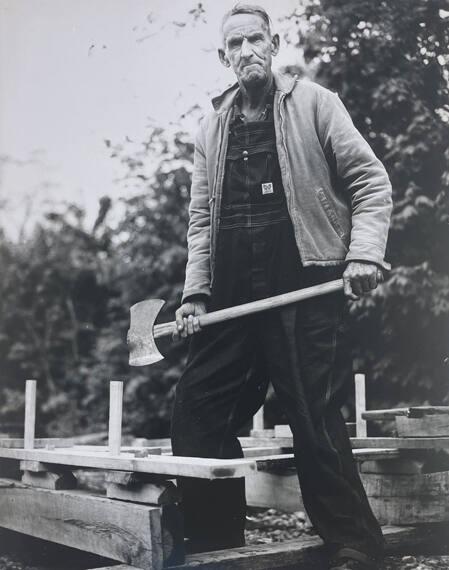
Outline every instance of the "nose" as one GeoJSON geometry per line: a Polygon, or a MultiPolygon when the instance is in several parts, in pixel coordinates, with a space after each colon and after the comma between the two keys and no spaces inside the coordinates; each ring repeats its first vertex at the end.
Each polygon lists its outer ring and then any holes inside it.
{"type": "Polygon", "coordinates": [[[251,46],[246,37],[243,37],[242,43],[241,46],[241,57],[245,57],[252,54],[252,50],[251,46]]]}

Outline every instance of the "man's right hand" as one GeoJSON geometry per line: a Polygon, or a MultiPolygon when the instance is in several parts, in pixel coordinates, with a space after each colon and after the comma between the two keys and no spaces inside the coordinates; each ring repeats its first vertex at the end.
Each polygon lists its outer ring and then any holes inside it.
{"type": "Polygon", "coordinates": [[[207,312],[206,307],[206,302],[202,299],[196,299],[192,297],[189,301],[182,304],[180,308],[176,312],[176,324],[177,330],[173,337],[176,338],[182,337],[185,338],[201,330],[200,323],[198,317],[207,312]]]}

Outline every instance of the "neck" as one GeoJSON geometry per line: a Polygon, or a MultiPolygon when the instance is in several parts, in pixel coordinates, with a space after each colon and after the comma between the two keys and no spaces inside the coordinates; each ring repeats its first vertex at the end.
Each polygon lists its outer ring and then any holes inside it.
{"type": "Polygon", "coordinates": [[[270,74],[269,78],[268,78],[266,83],[262,86],[258,85],[253,88],[241,84],[240,87],[242,98],[242,107],[249,109],[257,109],[264,105],[267,98],[272,88],[273,82],[273,76],[270,74]]]}

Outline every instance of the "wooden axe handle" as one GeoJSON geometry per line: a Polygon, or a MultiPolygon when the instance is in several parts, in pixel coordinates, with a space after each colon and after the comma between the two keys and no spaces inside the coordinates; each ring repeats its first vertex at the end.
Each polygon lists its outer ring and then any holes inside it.
{"type": "MultiPolygon", "coordinates": [[[[326,294],[338,291],[343,289],[343,280],[340,279],[317,285],[291,292],[244,304],[204,314],[198,317],[200,326],[204,327],[221,322],[282,306],[326,294]]],[[[153,330],[153,334],[154,338],[171,335],[176,331],[176,322],[170,322],[156,325],[153,330]]]]}

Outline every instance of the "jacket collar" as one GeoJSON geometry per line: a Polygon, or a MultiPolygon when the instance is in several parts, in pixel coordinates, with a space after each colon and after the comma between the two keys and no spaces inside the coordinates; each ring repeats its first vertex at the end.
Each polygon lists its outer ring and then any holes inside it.
{"type": "MultiPolygon", "coordinates": [[[[239,88],[237,81],[235,84],[228,88],[220,95],[212,99],[212,104],[218,115],[229,109],[232,105],[239,88]]],[[[274,81],[276,90],[286,94],[290,93],[293,89],[296,81],[296,77],[294,77],[276,72],[273,72],[274,81]]]]}

